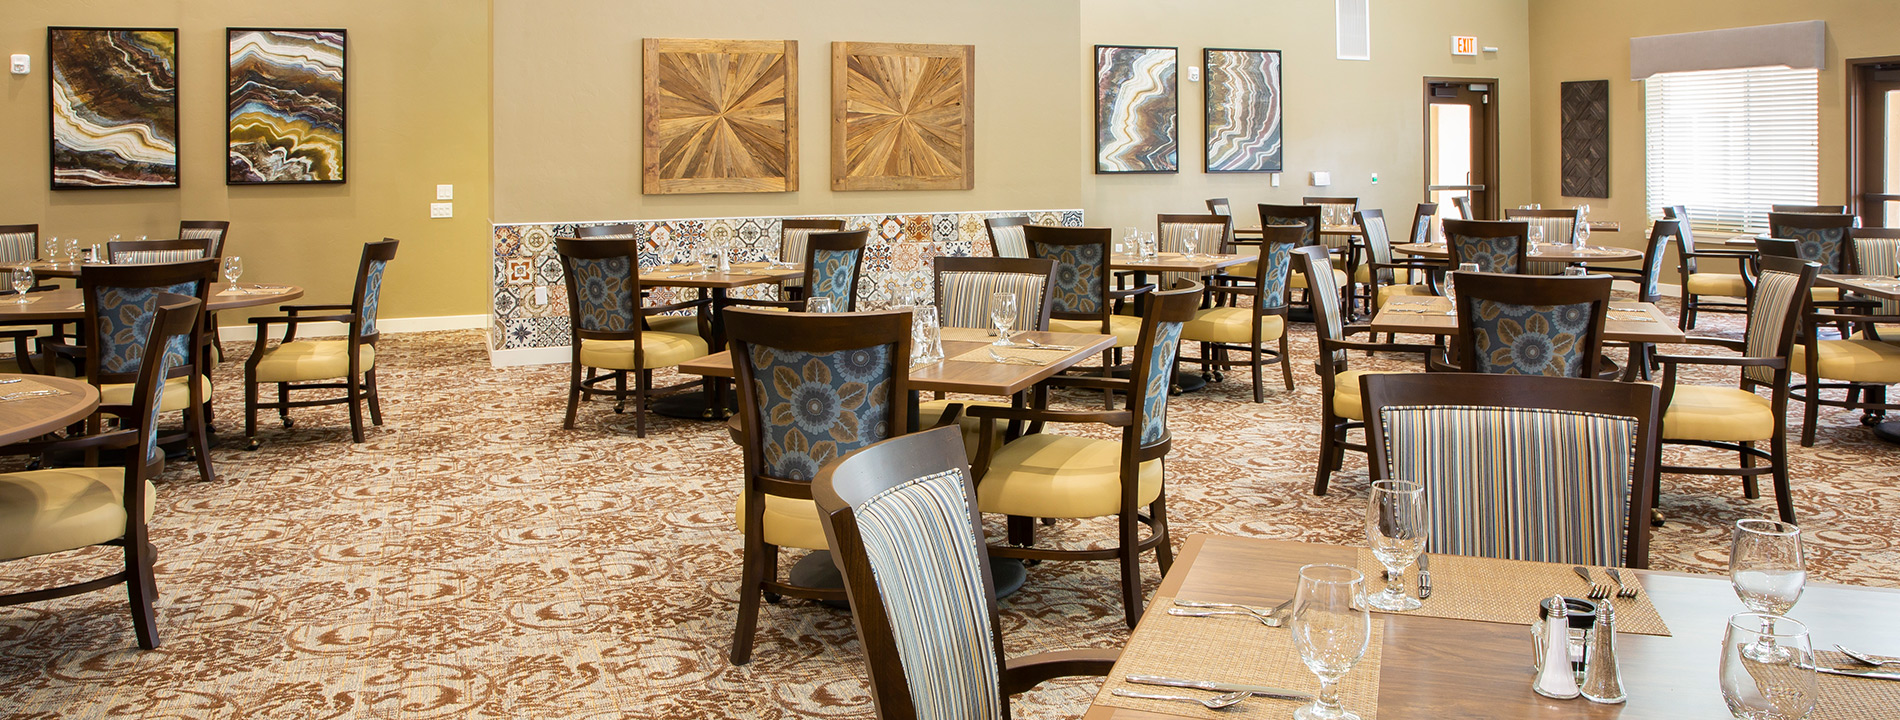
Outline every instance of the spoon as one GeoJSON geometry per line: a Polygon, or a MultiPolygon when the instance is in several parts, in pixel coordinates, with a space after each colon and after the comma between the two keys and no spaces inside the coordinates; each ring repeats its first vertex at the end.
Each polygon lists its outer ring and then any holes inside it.
{"type": "Polygon", "coordinates": [[[1900,665],[1900,660],[1881,660],[1846,648],[1836,643],[1834,647],[1841,652],[1859,663],[1875,667],[1879,667],[1887,665],[1900,665]]]}
{"type": "Polygon", "coordinates": [[[1249,693],[1243,692],[1226,693],[1205,698],[1201,698],[1186,696],[1141,693],[1117,688],[1111,693],[1117,696],[1147,699],[1180,701],[1198,703],[1210,709],[1222,709],[1238,704],[1247,697],[1249,693]]]}
{"type": "Polygon", "coordinates": [[[993,348],[989,348],[988,353],[995,362],[1006,364],[1016,364],[1040,366],[1047,363],[1027,358],[1008,356],[1004,356],[996,352],[993,348]]]}

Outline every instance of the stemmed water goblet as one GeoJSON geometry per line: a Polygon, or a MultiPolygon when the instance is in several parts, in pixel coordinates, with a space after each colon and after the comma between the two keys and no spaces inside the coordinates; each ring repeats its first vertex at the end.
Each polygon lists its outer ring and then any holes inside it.
{"type": "Polygon", "coordinates": [[[1532,225],[1528,227],[1527,238],[1533,251],[1544,242],[1544,229],[1538,225],[1532,225]]]}
{"type": "Polygon", "coordinates": [[[1010,338],[1018,316],[1018,304],[1017,295],[1012,292],[997,292],[990,295],[990,317],[998,338],[993,344],[997,346],[1015,346],[1010,338]]]}
{"type": "Polygon", "coordinates": [[[1404,611],[1420,608],[1421,602],[1405,593],[1404,572],[1423,552],[1429,537],[1424,486],[1416,482],[1397,480],[1384,480],[1373,483],[1365,523],[1367,541],[1374,555],[1386,569],[1384,592],[1368,597],[1368,603],[1375,608],[1388,611],[1404,611]]]}
{"type": "MultiPolygon", "coordinates": [[[[1743,604],[1755,613],[1765,615],[1785,615],[1798,601],[1805,585],[1805,562],[1799,527],[1792,524],[1763,519],[1746,519],[1737,522],[1731,548],[1730,573],[1733,588],[1743,604]]],[[[1765,640],[1741,651],[1751,660],[1765,661],[1786,659],[1785,651],[1767,641],[1773,624],[1764,620],[1761,633],[1765,640]]]]}
{"type": "Polygon", "coordinates": [[[814,296],[806,298],[805,302],[804,311],[808,313],[830,313],[834,311],[832,300],[829,296],[814,296]]]}
{"type": "Polygon", "coordinates": [[[1364,578],[1358,570],[1338,565],[1314,564],[1301,567],[1298,587],[1289,623],[1294,642],[1303,662],[1319,677],[1321,688],[1316,701],[1298,709],[1294,715],[1301,720],[1359,720],[1359,716],[1346,710],[1339,702],[1338,681],[1362,659],[1370,642],[1370,615],[1363,598],[1364,578]]]}
{"type": "Polygon", "coordinates": [[[248,294],[248,291],[238,284],[238,280],[243,274],[243,263],[241,257],[236,255],[224,257],[222,264],[222,274],[226,281],[242,294],[248,294]]]}
{"type": "Polygon", "coordinates": [[[26,292],[33,287],[35,282],[33,270],[30,266],[23,264],[12,268],[10,279],[11,285],[16,293],[15,303],[23,305],[29,302],[26,292]]]}
{"type": "Polygon", "coordinates": [[[79,240],[75,237],[69,237],[66,241],[64,249],[64,254],[68,261],[68,266],[75,269],[78,267],[79,245],[79,240]]]}

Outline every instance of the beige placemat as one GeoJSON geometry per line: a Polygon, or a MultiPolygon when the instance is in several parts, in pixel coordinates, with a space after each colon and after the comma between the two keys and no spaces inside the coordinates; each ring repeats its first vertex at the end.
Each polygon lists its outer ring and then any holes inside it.
{"type": "Polygon", "coordinates": [[[1023,347],[1003,347],[986,345],[951,358],[951,361],[983,363],[993,363],[998,362],[989,355],[991,350],[1006,358],[1019,358],[1034,361],[1038,364],[1046,364],[1060,359],[1074,351],[1064,350],[1038,349],[1023,347]]]}
{"type": "MultiPolygon", "coordinates": [[[[1193,689],[1131,684],[1124,680],[1129,675],[1155,675],[1173,678],[1266,685],[1318,694],[1319,680],[1302,662],[1288,627],[1272,628],[1242,616],[1188,617],[1168,615],[1173,597],[1156,596],[1097,696],[1095,704],[1198,718],[1286,718],[1307,702],[1254,697],[1222,710],[1211,710],[1193,703],[1121,697],[1111,694],[1119,688],[1138,692],[1206,697],[1216,694],[1193,689]]],[[[1378,698],[1383,623],[1374,621],[1366,655],[1340,682],[1342,704],[1365,720],[1375,720],[1378,698]]]]}
{"type": "Polygon", "coordinates": [[[70,392],[32,379],[23,378],[16,381],[0,384],[0,402],[58,395],[70,394],[70,392]]]}
{"type": "Polygon", "coordinates": [[[4,298],[0,298],[0,305],[11,304],[32,304],[44,298],[31,293],[23,294],[15,294],[4,298]]]}
{"type": "MultiPolygon", "coordinates": [[[[1900,681],[1847,677],[1817,673],[1817,704],[1810,720],[1887,720],[1900,714],[1900,681]]],[[[1849,669],[1866,668],[1845,655],[1834,651],[1815,651],[1816,661],[1819,666],[1849,669]]]]}
{"type": "MultiPolygon", "coordinates": [[[[1568,565],[1454,555],[1431,554],[1430,559],[1433,594],[1417,609],[1404,612],[1409,615],[1527,625],[1536,622],[1538,602],[1556,594],[1585,599],[1589,588],[1568,565]]],[[[1664,636],[1672,634],[1649,599],[1649,593],[1642,590],[1637,598],[1610,598],[1616,610],[1616,622],[1619,632],[1664,636]]],[[[1384,568],[1368,548],[1358,548],[1358,569],[1367,577],[1367,593],[1384,590],[1384,568]]],[[[1417,563],[1406,569],[1407,593],[1417,597],[1417,563]]],[[[1614,586],[1601,566],[1589,568],[1599,583],[1614,586]]],[[[1641,580],[1633,571],[1623,570],[1624,581],[1640,587],[1641,580]]]]}
{"type": "Polygon", "coordinates": [[[224,289],[216,294],[219,296],[266,295],[282,294],[290,288],[286,286],[264,285],[256,285],[246,288],[232,287],[224,289]]]}

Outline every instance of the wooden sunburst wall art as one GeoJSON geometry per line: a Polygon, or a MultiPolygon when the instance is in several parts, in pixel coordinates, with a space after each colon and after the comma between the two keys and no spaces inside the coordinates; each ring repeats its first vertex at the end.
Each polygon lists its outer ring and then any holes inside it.
{"type": "Polygon", "coordinates": [[[832,47],[832,189],[837,190],[966,190],[974,187],[974,45],[833,42],[832,47]]]}
{"type": "Polygon", "coordinates": [[[774,41],[647,38],[644,42],[643,193],[648,194],[782,192],[798,190],[797,41],[774,41]]]}

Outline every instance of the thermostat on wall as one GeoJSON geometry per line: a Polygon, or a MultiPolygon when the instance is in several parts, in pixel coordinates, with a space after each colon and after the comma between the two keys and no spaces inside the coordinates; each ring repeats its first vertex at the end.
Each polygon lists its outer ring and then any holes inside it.
{"type": "Polygon", "coordinates": [[[10,66],[12,74],[23,75],[30,73],[30,55],[24,54],[12,54],[10,66]]]}

